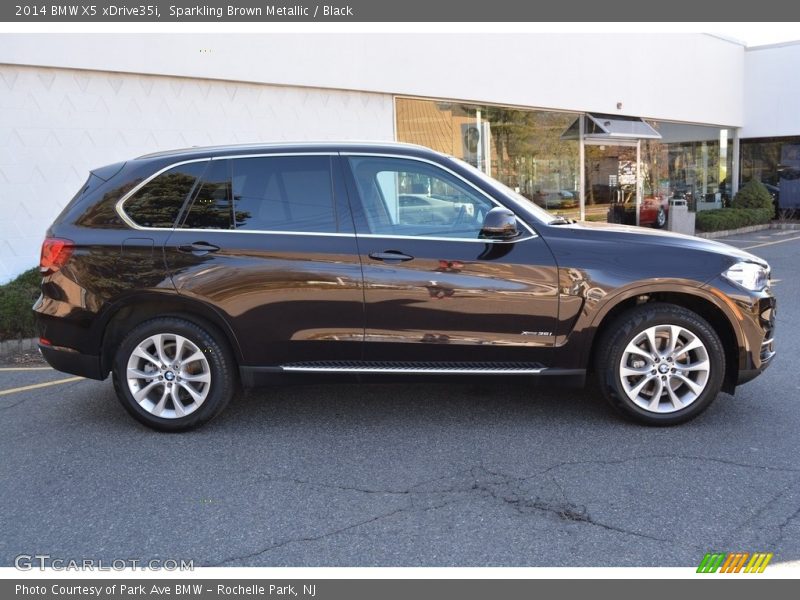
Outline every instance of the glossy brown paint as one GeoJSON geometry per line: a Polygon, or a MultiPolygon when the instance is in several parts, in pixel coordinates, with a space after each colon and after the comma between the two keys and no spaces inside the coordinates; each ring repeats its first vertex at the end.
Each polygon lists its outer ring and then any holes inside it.
{"type": "Polygon", "coordinates": [[[240,343],[244,365],[269,365],[308,360],[357,360],[361,358],[363,335],[363,296],[360,265],[354,236],[305,236],[274,234],[176,230],[170,238],[165,250],[167,264],[177,293],[210,304],[219,310],[229,322],[240,343]],[[220,250],[203,256],[194,256],[176,249],[181,245],[193,243],[203,241],[219,246],[220,250]]]}
{"type": "Polygon", "coordinates": [[[746,381],[767,364],[773,353],[762,354],[762,344],[774,328],[774,297],[769,288],[759,292],[747,292],[718,275],[746,254],[732,247],[698,238],[680,237],[651,230],[621,226],[598,226],[587,224],[575,224],[544,229],[547,241],[559,261],[561,280],[561,328],[557,337],[554,362],[563,368],[585,368],[591,356],[592,343],[599,328],[606,323],[605,318],[621,304],[641,298],[667,298],[693,306],[700,302],[723,317],[734,336],[736,361],[734,383],[746,381]],[[765,319],[761,315],[766,311],[769,316],[765,319]],[[620,239],[618,233],[629,234],[620,239]],[[632,269],[639,277],[631,277],[632,269]]]}
{"type": "Polygon", "coordinates": [[[543,240],[537,236],[510,243],[479,243],[386,238],[360,238],[361,259],[364,266],[365,330],[365,352],[375,360],[432,361],[527,361],[551,365],[553,342],[558,314],[557,269],[552,255],[543,240]],[[369,258],[371,254],[388,250],[403,252],[414,259],[389,264],[369,258]]]}

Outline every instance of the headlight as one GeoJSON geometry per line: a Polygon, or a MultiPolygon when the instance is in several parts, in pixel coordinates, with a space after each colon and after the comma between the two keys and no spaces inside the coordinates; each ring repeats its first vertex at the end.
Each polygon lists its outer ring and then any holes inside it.
{"type": "Polygon", "coordinates": [[[749,262],[740,262],[735,264],[723,273],[723,276],[732,282],[750,291],[760,291],[769,285],[769,270],[758,264],[749,262]]]}

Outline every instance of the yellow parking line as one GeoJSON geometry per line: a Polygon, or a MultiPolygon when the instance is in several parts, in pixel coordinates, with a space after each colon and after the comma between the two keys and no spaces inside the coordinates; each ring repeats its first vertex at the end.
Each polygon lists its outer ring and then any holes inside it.
{"type": "Polygon", "coordinates": [[[0,368],[0,372],[21,371],[34,371],[53,370],[52,367],[3,367],[5,368],[0,368]]]}
{"type": "Polygon", "coordinates": [[[795,237],[783,239],[770,242],[766,242],[742,248],[742,249],[747,250],[760,247],[766,246],[783,243],[785,242],[792,241],[800,240],[800,236],[795,237]]]}
{"type": "Polygon", "coordinates": [[[79,381],[85,379],[82,377],[71,377],[63,379],[41,383],[15,388],[0,391],[0,396],[2,396],[25,391],[61,384],[79,381]]]}

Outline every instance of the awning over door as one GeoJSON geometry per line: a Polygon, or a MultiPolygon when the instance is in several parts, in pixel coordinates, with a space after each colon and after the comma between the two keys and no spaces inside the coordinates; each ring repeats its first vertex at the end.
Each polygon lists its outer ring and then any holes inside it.
{"type": "MultiPolygon", "coordinates": [[[[645,139],[662,139],[661,134],[641,118],[616,115],[594,114],[586,114],[585,139],[630,140],[645,139]]],[[[580,121],[582,117],[578,117],[561,135],[561,140],[580,140],[580,121]]]]}

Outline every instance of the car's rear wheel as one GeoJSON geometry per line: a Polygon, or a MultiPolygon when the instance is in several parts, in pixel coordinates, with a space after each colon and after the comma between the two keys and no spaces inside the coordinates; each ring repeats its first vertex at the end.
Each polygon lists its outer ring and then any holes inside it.
{"type": "Polygon", "coordinates": [[[118,398],[132,416],[147,426],[164,431],[180,431],[197,427],[217,415],[229,401],[235,388],[234,361],[224,341],[208,330],[192,322],[177,318],[165,317],[145,322],[133,329],[120,345],[114,358],[113,379],[118,398]]]}
{"type": "Polygon", "coordinates": [[[599,345],[595,367],[602,392],[615,409],[635,420],[650,425],[673,425],[692,419],[708,408],[719,393],[725,374],[724,351],[719,337],[709,323],[692,311],[679,306],[662,303],[647,303],[623,314],[607,330],[599,345]]]}

